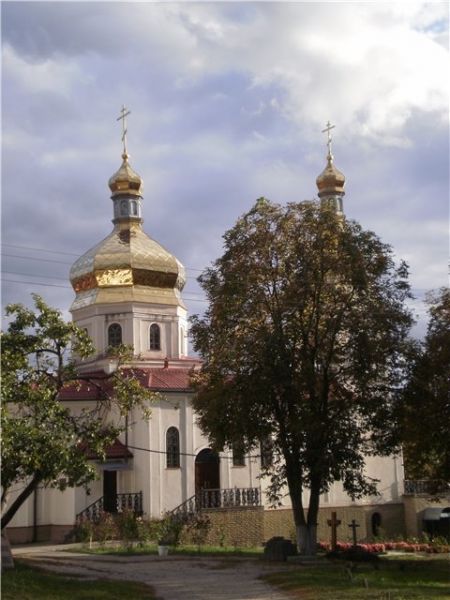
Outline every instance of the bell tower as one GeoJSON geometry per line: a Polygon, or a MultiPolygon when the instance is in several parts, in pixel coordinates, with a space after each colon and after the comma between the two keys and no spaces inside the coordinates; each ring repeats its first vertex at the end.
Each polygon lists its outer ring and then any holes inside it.
{"type": "Polygon", "coordinates": [[[75,261],[70,272],[70,280],[76,296],[71,308],[73,320],[81,327],[86,328],[97,350],[95,361],[103,361],[107,347],[122,343],[132,345],[141,365],[163,365],[166,360],[177,361],[187,356],[187,312],[181,294],[186,280],[184,267],[171,253],[145,233],[142,227],[141,204],[143,197],[143,180],[130,166],[126,142],[126,117],[131,113],[124,106],[121,112],[123,148],[121,165],[108,181],[113,203],[113,230],[108,236],[75,261]]]}

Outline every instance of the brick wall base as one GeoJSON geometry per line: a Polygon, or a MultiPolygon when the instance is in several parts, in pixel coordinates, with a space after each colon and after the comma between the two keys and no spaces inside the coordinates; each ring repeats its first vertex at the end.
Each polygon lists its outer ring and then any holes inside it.
{"type": "Polygon", "coordinates": [[[17,544],[23,544],[32,543],[33,541],[42,542],[64,543],[68,534],[73,528],[73,526],[65,525],[39,525],[36,529],[36,539],[34,540],[34,527],[8,527],[6,530],[6,535],[12,545],[17,544]]]}
{"type": "MultiPolygon", "coordinates": [[[[317,538],[321,541],[330,541],[331,531],[327,523],[333,511],[337,513],[337,518],[342,521],[337,531],[338,540],[344,542],[352,542],[352,531],[348,525],[354,519],[359,526],[357,530],[357,541],[372,541],[374,537],[372,530],[372,516],[376,511],[381,517],[380,535],[392,538],[405,534],[405,520],[403,504],[385,504],[383,505],[373,505],[342,507],[323,507],[319,509],[317,538]]],[[[293,514],[291,509],[274,509],[264,511],[264,540],[266,541],[272,537],[278,535],[295,541],[296,535],[293,514]]]]}

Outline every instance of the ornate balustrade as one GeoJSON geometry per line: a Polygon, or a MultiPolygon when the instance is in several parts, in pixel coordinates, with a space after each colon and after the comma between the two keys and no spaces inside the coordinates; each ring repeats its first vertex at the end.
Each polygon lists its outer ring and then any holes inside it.
{"type": "MultiPolygon", "coordinates": [[[[116,512],[121,512],[125,510],[130,510],[139,516],[143,514],[143,493],[142,492],[128,493],[121,493],[116,495],[116,512]]],[[[104,512],[104,497],[101,497],[82,511],[76,515],[76,522],[78,523],[82,521],[87,520],[94,522],[98,522],[102,513],[104,512]]]]}
{"type": "Polygon", "coordinates": [[[200,491],[197,495],[197,504],[200,509],[229,508],[261,506],[261,492],[259,488],[230,488],[228,489],[205,489],[200,491]]]}
{"type": "Polygon", "coordinates": [[[261,506],[262,502],[261,490],[258,488],[231,488],[229,489],[203,489],[178,506],[169,513],[171,517],[177,519],[188,520],[201,510],[206,510],[224,508],[250,507],[261,506]]]}

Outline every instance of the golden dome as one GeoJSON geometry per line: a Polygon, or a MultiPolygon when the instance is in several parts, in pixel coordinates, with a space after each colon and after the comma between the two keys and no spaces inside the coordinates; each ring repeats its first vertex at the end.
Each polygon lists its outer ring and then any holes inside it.
{"type": "Polygon", "coordinates": [[[73,265],[70,271],[70,280],[73,288],[78,295],[75,304],[85,305],[95,303],[124,301],[124,298],[138,300],[144,298],[148,301],[151,296],[157,302],[170,303],[174,300],[178,303],[181,301],[179,293],[183,289],[186,279],[184,267],[176,258],[143,231],[139,223],[131,224],[117,223],[112,232],[102,241],[79,258],[73,265]]]}
{"type": "Polygon", "coordinates": [[[326,195],[337,194],[344,195],[345,176],[333,165],[333,156],[329,153],[327,157],[327,165],[320,175],[316,179],[316,183],[319,191],[318,195],[321,197],[326,195]]]}
{"type": "Polygon", "coordinates": [[[130,166],[128,162],[129,155],[125,151],[122,155],[123,162],[118,171],[111,176],[108,183],[112,193],[112,197],[124,194],[129,195],[142,196],[143,186],[143,180],[130,166]]]}

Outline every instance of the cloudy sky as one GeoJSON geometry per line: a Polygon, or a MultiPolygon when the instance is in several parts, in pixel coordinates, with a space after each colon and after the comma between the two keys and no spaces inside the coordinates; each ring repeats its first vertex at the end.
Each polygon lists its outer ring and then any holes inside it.
{"type": "Polygon", "coordinates": [[[321,131],[328,119],[335,124],[333,150],[337,167],[346,174],[345,212],[393,246],[396,255],[409,262],[420,334],[424,329],[424,292],[448,284],[449,186],[448,2],[359,3],[145,2],[2,2],[2,154],[3,302],[19,301],[29,303],[30,293],[37,290],[51,304],[67,312],[74,296],[68,282],[69,264],[111,231],[112,206],[106,181],[120,164],[121,130],[116,118],[123,103],[129,108],[128,139],[131,164],[144,180],[144,227],[148,234],[169,249],[187,266],[189,279],[184,293],[191,314],[206,307],[194,278],[222,252],[222,234],[262,195],[280,203],[316,198],[315,178],[325,166],[325,136],[321,131]]]}

